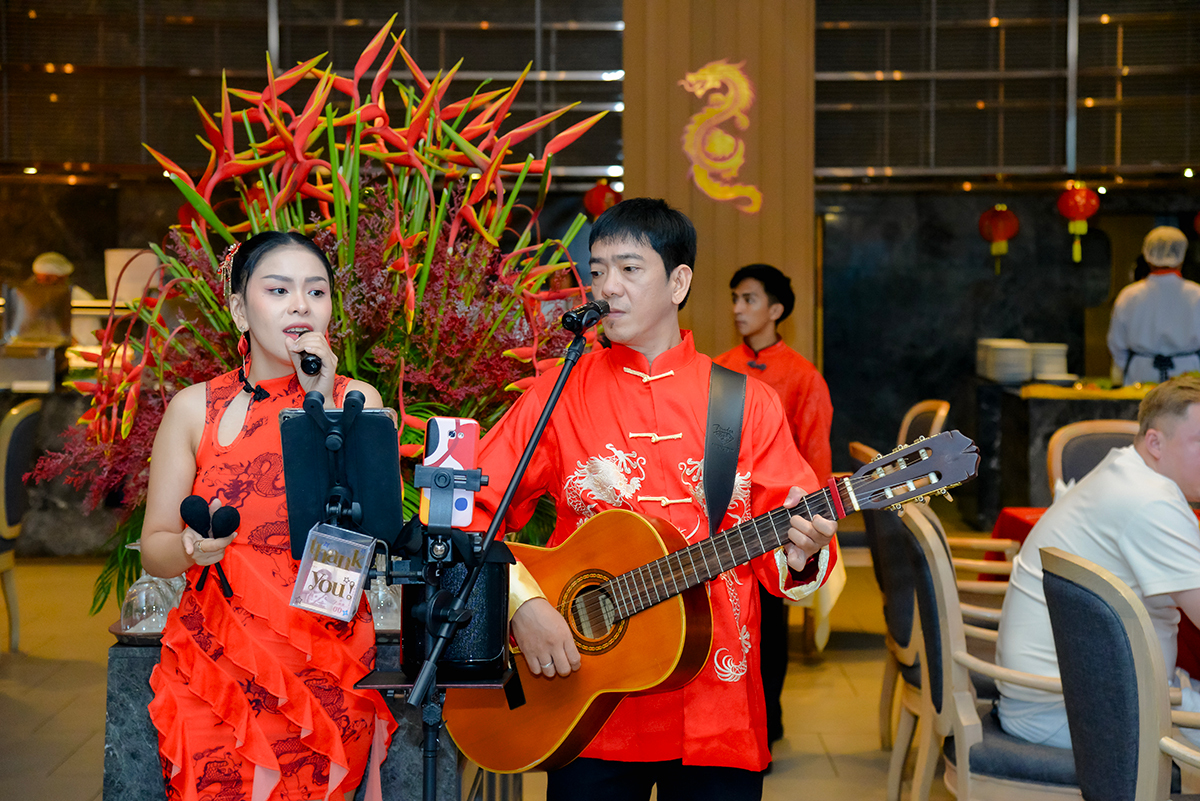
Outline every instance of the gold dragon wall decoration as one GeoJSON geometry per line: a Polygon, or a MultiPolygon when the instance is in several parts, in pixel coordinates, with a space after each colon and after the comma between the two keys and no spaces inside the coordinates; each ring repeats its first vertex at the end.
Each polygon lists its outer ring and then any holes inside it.
{"type": "Polygon", "coordinates": [[[745,132],[750,123],[746,113],[753,104],[755,96],[753,85],[742,69],[745,63],[731,64],[724,58],[707,64],[697,71],[688,74],[678,83],[698,98],[708,95],[706,106],[690,118],[682,137],[682,149],[692,164],[692,177],[697,187],[713,200],[734,202],[736,208],[747,214],[758,213],[762,204],[762,192],[754,185],[733,183],[745,161],[745,141],[722,129],[721,125],[732,120],[737,129],[745,132]]]}

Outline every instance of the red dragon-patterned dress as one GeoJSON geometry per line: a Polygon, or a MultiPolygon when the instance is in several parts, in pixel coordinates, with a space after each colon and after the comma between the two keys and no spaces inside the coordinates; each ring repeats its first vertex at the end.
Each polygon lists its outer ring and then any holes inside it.
{"type": "MultiPolygon", "coordinates": [[[[291,557],[278,417],[281,409],[301,406],[304,393],[295,375],[261,382],[270,395],[265,401],[251,401],[242,430],[229,446],[219,445],[217,428],[226,407],[243,388],[236,371],[207,382],[206,422],[197,454],[197,474],[192,491],[206,500],[217,498],[240,511],[241,525],[222,562],[234,595],[225,600],[214,574],[201,592],[194,589],[202,568],[194,565],[187,573],[187,587],[179,607],[170,613],[163,633],[161,659],[150,680],[155,696],[148,710],[158,732],[168,799],[251,801],[337,798],[360,783],[366,769],[367,797],[380,798],[378,771],[396,724],[378,692],[356,690],[353,685],[375,666],[375,634],[365,597],[354,619],[345,623],[289,606],[299,563],[291,557]]],[[[334,402],[341,407],[349,379],[337,377],[334,402]]]]}

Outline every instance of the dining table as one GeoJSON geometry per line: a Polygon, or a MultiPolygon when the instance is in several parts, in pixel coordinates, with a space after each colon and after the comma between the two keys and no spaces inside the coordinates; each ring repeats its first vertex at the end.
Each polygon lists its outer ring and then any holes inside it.
{"type": "MultiPolygon", "coordinates": [[[[1005,539],[1023,543],[1035,525],[1046,512],[1048,507],[1003,507],[999,513],[991,535],[993,539],[1005,539]]],[[[1178,648],[1175,666],[1186,669],[1190,676],[1200,678],[1200,630],[1186,614],[1181,614],[1178,633],[1178,648]]],[[[1002,552],[991,552],[985,557],[991,559],[1004,559],[1002,552]]],[[[1199,520],[1200,510],[1194,510],[1199,520]]]]}

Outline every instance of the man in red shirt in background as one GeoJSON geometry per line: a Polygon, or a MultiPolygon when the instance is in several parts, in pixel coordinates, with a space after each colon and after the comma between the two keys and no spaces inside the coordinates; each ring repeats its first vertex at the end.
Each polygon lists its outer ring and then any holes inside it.
{"type": "MultiPolygon", "coordinates": [[[[775,267],[764,264],[751,264],[739,269],[730,281],[736,326],[743,340],[741,345],[715,358],[714,363],[762,380],[779,395],[787,422],[797,448],[823,484],[831,475],[830,429],[833,410],[827,385],[814,365],[784,342],[777,332],[777,325],[789,316],[794,307],[795,298],[790,279],[775,267]]],[[[781,696],[788,665],[788,617],[783,598],[759,588],[762,610],[761,669],[767,708],[768,742],[773,743],[783,735],[781,696]]]]}

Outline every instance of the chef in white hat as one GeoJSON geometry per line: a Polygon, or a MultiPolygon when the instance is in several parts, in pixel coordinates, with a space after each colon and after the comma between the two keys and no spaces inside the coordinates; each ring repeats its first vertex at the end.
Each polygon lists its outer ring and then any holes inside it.
{"type": "MultiPolygon", "coordinates": [[[[51,251],[39,254],[32,263],[33,279],[37,284],[46,284],[67,283],[74,270],[74,265],[69,259],[60,253],[51,251]]],[[[95,345],[97,341],[94,332],[97,327],[97,320],[89,317],[73,317],[71,325],[73,341],[77,345],[95,345]]],[[[71,285],[71,300],[90,300],[94,298],[91,293],[76,285],[71,285]]]]}
{"type": "Polygon", "coordinates": [[[1150,268],[1149,276],[1127,286],[1119,293],[1114,306],[1107,339],[1116,372],[1122,375],[1125,386],[1140,382],[1160,382],[1184,372],[1200,370],[1200,284],[1182,278],[1180,270],[1188,244],[1186,236],[1175,226],[1158,226],[1144,238],[1142,253],[1150,268]]]}

